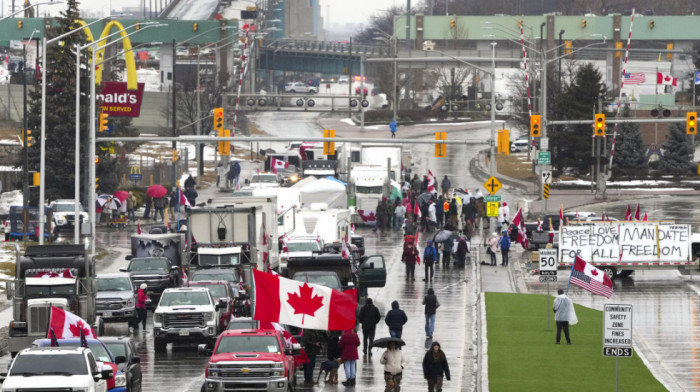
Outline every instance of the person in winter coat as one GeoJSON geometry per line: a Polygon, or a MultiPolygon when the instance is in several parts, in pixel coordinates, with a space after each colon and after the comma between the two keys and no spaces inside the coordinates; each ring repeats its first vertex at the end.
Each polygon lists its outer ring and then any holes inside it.
{"type": "Polygon", "coordinates": [[[168,201],[167,197],[163,196],[162,197],[156,198],[154,200],[154,221],[157,221],[157,216],[160,211],[161,219],[164,220],[164,208],[168,205],[168,201]]]}
{"type": "Polygon", "coordinates": [[[304,384],[313,384],[313,374],[317,356],[320,352],[322,348],[320,337],[317,331],[305,329],[303,336],[304,351],[310,361],[304,364],[304,384]]]}
{"type": "Polygon", "coordinates": [[[501,266],[508,266],[509,261],[509,257],[508,255],[511,244],[507,229],[504,229],[500,238],[498,242],[498,246],[500,247],[502,256],[502,261],[501,266]]]}
{"type": "Polygon", "coordinates": [[[399,308],[399,302],[395,300],[391,303],[392,308],[385,317],[385,322],[389,328],[390,336],[396,338],[401,338],[403,326],[408,320],[405,312],[399,308]]]}
{"type": "MultiPolygon", "coordinates": [[[[475,224],[476,228],[481,226],[481,222],[483,218],[486,218],[486,205],[483,196],[481,198],[477,197],[475,202],[476,206],[476,215],[477,213],[475,224]]],[[[480,190],[476,191],[480,193],[480,190]]]]}
{"type": "Polygon", "coordinates": [[[469,246],[465,237],[462,234],[459,238],[457,245],[456,259],[455,265],[462,267],[465,265],[467,255],[469,252],[469,246]]]}
{"type": "Polygon", "coordinates": [[[414,176],[412,180],[411,181],[411,188],[412,192],[416,193],[420,193],[421,192],[422,182],[420,178],[419,179],[418,174],[414,174],[414,176]]]}
{"type": "Polygon", "coordinates": [[[498,246],[499,238],[496,232],[492,233],[488,241],[488,245],[487,252],[490,256],[491,260],[491,265],[494,266],[496,265],[496,254],[498,250],[498,246]]]}
{"type": "Polygon", "coordinates": [[[434,292],[433,288],[429,288],[427,294],[424,298],[422,303],[426,307],[424,308],[425,316],[425,330],[427,338],[432,339],[435,326],[436,311],[440,304],[434,292]]]}
{"type": "Polygon", "coordinates": [[[421,186],[421,193],[424,193],[428,191],[428,187],[430,182],[427,175],[424,175],[421,186]]]}
{"type": "Polygon", "coordinates": [[[129,192],[129,195],[126,200],[127,210],[127,219],[132,222],[136,221],[135,213],[136,203],[136,199],[132,192],[129,192]]]}
{"type": "Polygon", "coordinates": [[[450,224],[457,229],[458,225],[459,209],[457,205],[457,201],[454,197],[451,201],[449,209],[449,212],[450,224]]]}
{"type": "Polygon", "coordinates": [[[441,348],[439,343],[435,340],[432,344],[430,349],[426,353],[423,360],[423,371],[424,377],[428,382],[428,392],[441,392],[442,390],[443,378],[449,381],[450,379],[450,373],[448,363],[445,355],[441,348]]]}
{"type": "Polygon", "coordinates": [[[443,244],[443,252],[442,263],[444,268],[445,268],[449,265],[453,248],[454,243],[454,239],[452,236],[446,240],[443,244]]]}
{"type": "Polygon", "coordinates": [[[395,219],[395,227],[396,231],[399,231],[403,225],[405,218],[406,212],[406,208],[403,204],[399,204],[395,207],[394,211],[395,219]]]}
{"type": "Polygon", "coordinates": [[[445,175],[441,183],[442,192],[442,196],[447,199],[449,196],[449,191],[451,187],[451,183],[447,176],[448,175],[445,175]]]}
{"type": "Polygon", "coordinates": [[[405,220],[404,227],[404,236],[409,235],[415,235],[416,232],[418,227],[414,220],[415,219],[411,216],[405,220]]]}
{"type": "Polygon", "coordinates": [[[183,185],[184,185],[185,189],[192,188],[194,188],[196,184],[194,178],[193,179],[192,175],[189,175],[187,179],[185,181],[183,185]]]}
{"type": "Polygon", "coordinates": [[[497,230],[500,231],[505,225],[506,229],[511,219],[510,214],[510,210],[507,204],[507,202],[503,202],[501,206],[498,210],[497,225],[497,230]]]}
{"type": "MultiPolygon", "coordinates": [[[[363,336],[363,353],[367,354],[369,347],[373,344],[377,324],[381,321],[381,316],[377,307],[373,305],[373,301],[371,298],[367,298],[365,304],[360,310],[357,321],[361,324],[363,336]]],[[[368,355],[372,356],[371,350],[370,350],[368,355]]]]}
{"type": "Polygon", "coordinates": [[[375,233],[377,229],[382,230],[383,230],[386,223],[386,210],[384,206],[384,203],[380,200],[377,205],[376,210],[376,224],[374,229],[375,233]]]}
{"type": "Polygon", "coordinates": [[[146,197],[145,204],[145,208],[143,217],[144,219],[148,219],[150,218],[150,214],[153,203],[153,199],[151,196],[147,194],[146,197]]]}
{"type": "Polygon", "coordinates": [[[431,240],[428,240],[426,247],[424,251],[423,260],[425,268],[425,277],[422,281],[432,281],[434,273],[433,267],[435,262],[437,259],[437,251],[433,244],[431,240]]]}
{"type": "Polygon", "coordinates": [[[417,262],[418,252],[413,246],[413,242],[408,242],[405,247],[402,256],[402,261],[406,266],[406,280],[410,279],[415,281],[415,266],[417,262]]]}
{"type": "Polygon", "coordinates": [[[356,360],[359,359],[358,348],[360,345],[360,341],[358,335],[352,330],[347,330],[342,335],[338,344],[342,351],[341,358],[343,361],[346,379],[342,384],[345,386],[355,386],[356,370],[356,360]]]}
{"type": "Polygon", "coordinates": [[[413,207],[414,205],[413,201],[408,198],[406,199],[409,199],[407,202],[405,198],[404,204],[406,209],[406,219],[414,218],[414,214],[413,207]]]}
{"type": "Polygon", "coordinates": [[[437,227],[438,226],[436,213],[436,207],[434,201],[431,200],[428,207],[428,226],[427,224],[428,231],[432,231],[432,229],[437,227]]]}
{"type": "Polygon", "coordinates": [[[482,236],[483,240],[483,245],[486,246],[488,241],[490,230],[490,218],[485,216],[482,222],[483,222],[482,236]]]}
{"type": "Polygon", "coordinates": [[[446,213],[442,207],[444,203],[444,199],[440,195],[439,197],[436,204],[436,216],[437,226],[438,228],[442,227],[445,221],[445,215],[446,213]]]}
{"type": "Polygon", "coordinates": [[[137,300],[135,305],[136,315],[136,319],[132,323],[129,329],[130,332],[133,332],[135,328],[138,328],[139,323],[141,323],[143,332],[145,334],[147,333],[146,326],[146,320],[147,316],[146,307],[146,302],[149,298],[146,293],[147,287],[146,283],[142,283],[139,288],[137,294],[137,300]]]}
{"type": "Polygon", "coordinates": [[[466,222],[466,220],[470,220],[475,223],[477,214],[476,207],[476,199],[473,197],[471,197],[468,203],[464,204],[462,208],[462,217],[466,222]]]}
{"type": "Polygon", "coordinates": [[[402,377],[402,372],[407,363],[404,358],[401,350],[395,342],[390,342],[387,348],[382,355],[380,359],[380,364],[384,365],[385,392],[400,392],[400,385],[402,377]]]}
{"type": "Polygon", "coordinates": [[[180,199],[180,195],[177,188],[173,187],[173,189],[170,196],[169,206],[170,210],[169,209],[170,218],[168,219],[172,219],[177,216],[177,212],[180,199]]]}
{"type": "Polygon", "coordinates": [[[196,199],[198,196],[198,194],[193,186],[186,188],[186,190],[184,193],[185,198],[186,198],[192,207],[194,207],[196,203],[196,199]]]}
{"type": "Polygon", "coordinates": [[[573,304],[570,298],[567,297],[563,289],[558,289],[558,295],[553,304],[553,310],[555,313],[555,320],[557,325],[556,344],[560,344],[561,334],[563,329],[567,343],[567,344],[571,344],[569,332],[569,325],[571,316],[570,314],[573,308],[573,304]]]}

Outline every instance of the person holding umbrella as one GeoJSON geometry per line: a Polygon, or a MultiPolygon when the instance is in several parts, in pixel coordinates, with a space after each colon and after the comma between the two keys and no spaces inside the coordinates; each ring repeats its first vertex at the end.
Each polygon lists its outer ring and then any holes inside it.
{"type": "Polygon", "coordinates": [[[401,351],[398,343],[394,341],[390,341],[380,360],[380,364],[384,365],[385,392],[396,392],[400,391],[400,385],[402,377],[402,371],[406,364],[406,362],[401,351]]]}
{"type": "Polygon", "coordinates": [[[428,392],[442,392],[443,377],[444,378],[449,381],[450,377],[449,367],[446,358],[445,353],[442,351],[439,343],[435,340],[432,344],[430,349],[426,353],[423,360],[423,369],[424,377],[428,382],[428,392]]]}

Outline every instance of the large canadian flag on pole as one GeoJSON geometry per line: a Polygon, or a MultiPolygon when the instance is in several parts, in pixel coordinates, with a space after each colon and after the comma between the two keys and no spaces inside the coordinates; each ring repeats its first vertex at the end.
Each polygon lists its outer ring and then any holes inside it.
{"type": "Polygon", "coordinates": [[[52,338],[51,331],[53,331],[56,339],[77,338],[81,337],[81,330],[85,337],[90,338],[97,339],[97,336],[91,326],[83,319],[72,313],[53,306],[51,308],[49,319],[49,327],[47,333],[47,338],[52,338]]]}
{"type": "Polygon", "coordinates": [[[277,173],[278,168],[279,169],[285,169],[289,167],[289,162],[288,162],[274,158],[271,158],[270,165],[270,167],[274,173],[277,173]]]}
{"type": "Polygon", "coordinates": [[[356,290],[349,290],[342,292],[319,285],[296,281],[253,269],[255,292],[254,319],[262,321],[268,321],[310,329],[338,331],[348,330],[354,328],[356,320],[355,314],[357,306],[357,299],[356,290]]]}
{"type": "Polygon", "coordinates": [[[659,72],[657,72],[657,84],[662,85],[668,85],[677,86],[677,78],[672,77],[670,74],[666,74],[659,72]]]}

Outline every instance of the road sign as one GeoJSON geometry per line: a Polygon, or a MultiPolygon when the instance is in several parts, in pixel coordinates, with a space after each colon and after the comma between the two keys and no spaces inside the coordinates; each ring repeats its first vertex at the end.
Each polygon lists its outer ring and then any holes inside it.
{"type": "Polygon", "coordinates": [[[542,249],[538,251],[539,255],[539,269],[540,275],[551,275],[556,276],[558,263],[557,262],[557,250],[553,249],[542,249]]]}
{"type": "Polygon", "coordinates": [[[128,176],[129,180],[134,181],[141,181],[142,179],[142,174],[129,174],[128,176]]]}
{"type": "Polygon", "coordinates": [[[557,280],[557,276],[555,275],[540,275],[539,277],[539,281],[542,282],[548,282],[546,281],[552,282],[556,282],[557,280]]]}
{"type": "Polygon", "coordinates": [[[540,173],[541,179],[543,184],[551,184],[552,180],[552,172],[550,171],[543,171],[540,173]]]}
{"type": "Polygon", "coordinates": [[[495,194],[502,186],[502,185],[496,178],[492,176],[484,183],[484,187],[489,191],[491,195],[495,194]]]}
{"type": "Polygon", "coordinates": [[[551,164],[551,153],[548,151],[539,151],[537,156],[538,162],[538,164],[551,164]]]}
{"type": "Polygon", "coordinates": [[[549,139],[546,137],[541,137],[540,140],[540,149],[545,151],[548,150],[549,144],[549,139]]]}
{"type": "Polygon", "coordinates": [[[488,195],[484,197],[484,201],[487,202],[500,202],[501,200],[501,196],[499,195],[488,195]]]}
{"type": "Polygon", "coordinates": [[[632,313],[633,307],[629,304],[606,304],[604,307],[604,330],[603,345],[604,349],[603,356],[631,356],[632,340],[632,313]],[[628,351],[622,349],[630,349],[628,351]]]}
{"type": "Polygon", "coordinates": [[[486,202],[487,217],[496,217],[498,216],[498,212],[499,204],[498,202],[486,202]]]}
{"type": "Polygon", "coordinates": [[[550,184],[543,184],[543,198],[545,199],[549,199],[550,184]]]}

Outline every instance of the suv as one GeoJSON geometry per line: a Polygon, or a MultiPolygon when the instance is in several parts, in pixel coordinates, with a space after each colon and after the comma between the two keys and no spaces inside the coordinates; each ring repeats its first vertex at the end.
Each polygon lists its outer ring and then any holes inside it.
{"type": "Polygon", "coordinates": [[[174,287],[179,287],[182,283],[182,278],[180,274],[180,269],[177,265],[173,265],[169,259],[165,257],[140,257],[138,258],[132,258],[127,268],[120,269],[121,272],[128,272],[135,287],[139,288],[142,283],[146,283],[148,287],[147,289],[150,295],[157,297],[167,288],[174,287]]]}
{"type": "MultiPolygon", "coordinates": [[[[71,199],[61,199],[51,202],[49,206],[52,210],[53,217],[52,221],[55,232],[73,230],[75,222],[75,200],[71,199]]],[[[79,216],[79,223],[83,223],[88,222],[88,214],[84,211],[83,207],[80,203],[78,206],[79,216]]]]}
{"type": "Polygon", "coordinates": [[[199,345],[200,352],[212,353],[205,371],[205,381],[201,391],[212,392],[243,390],[258,390],[270,392],[286,392],[292,390],[295,383],[295,367],[294,356],[300,355],[301,349],[299,343],[291,344],[284,339],[282,332],[271,330],[227,330],[220,335],[213,350],[208,350],[203,345],[199,345]]]}
{"type": "Polygon", "coordinates": [[[208,289],[203,287],[171,288],[164,290],[153,316],[154,348],[156,352],[165,352],[167,343],[177,341],[196,341],[213,344],[220,330],[218,324],[220,317],[220,309],[225,309],[228,304],[216,303],[210,294],[208,289]]]}
{"type": "Polygon", "coordinates": [[[124,357],[125,361],[118,363],[118,369],[125,374],[127,389],[130,392],[141,392],[142,372],[140,363],[141,361],[136,349],[134,342],[129,337],[101,337],[100,339],[108,348],[116,358],[124,357]]]}
{"type": "Polygon", "coordinates": [[[285,92],[290,93],[304,92],[305,93],[318,93],[318,87],[313,86],[299,82],[293,82],[285,85],[284,88],[285,92]]]}
{"type": "Polygon", "coordinates": [[[135,297],[135,289],[128,273],[112,273],[110,274],[98,274],[96,279],[98,287],[96,299],[96,309],[97,313],[106,322],[128,322],[133,320],[136,316],[135,309],[136,298],[135,297]]]}
{"type": "Polygon", "coordinates": [[[258,173],[252,176],[249,182],[249,186],[252,188],[260,188],[279,187],[281,183],[281,179],[280,176],[274,173],[269,173],[265,172],[263,173],[258,173]]]}
{"type": "Polygon", "coordinates": [[[529,143],[527,138],[519,138],[512,142],[510,146],[511,152],[516,152],[527,151],[529,143]]]}
{"type": "Polygon", "coordinates": [[[113,371],[111,367],[100,367],[97,363],[91,349],[79,347],[36,347],[21,350],[11,363],[7,374],[2,374],[2,386],[1,391],[15,391],[20,390],[29,391],[64,390],[94,392],[105,392],[107,388],[105,380],[112,377],[113,371]]]}
{"type": "Polygon", "coordinates": [[[213,299],[218,302],[227,304],[227,307],[221,309],[219,321],[219,330],[227,329],[226,328],[233,315],[233,304],[236,297],[235,290],[233,290],[229,283],[224,281],[197,281],[195,282],[190,282],[188,287],[204,287],[208,289],[213,299]]]}

